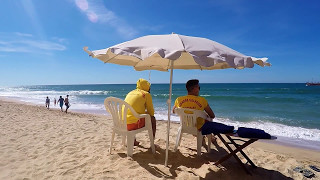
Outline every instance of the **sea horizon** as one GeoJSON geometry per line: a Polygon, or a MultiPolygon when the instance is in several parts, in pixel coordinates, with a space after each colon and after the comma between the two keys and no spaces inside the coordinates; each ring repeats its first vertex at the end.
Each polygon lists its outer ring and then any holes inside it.
{"type": "MultiPolygon", "coordinates": [[[[38,84],[14,85],[10,85],[8,86],[4,85],[0,86],[0,88],[5,88],[27,86],[60,86],[79,85],[120,85],[132,85],[137,83],[135,82],[131,82],[133,83],[82,83],[76,84],[78,83],[70,84],[38,84]]],[[[308,82],[319,82],[317,81],[307,81],[305,82],[199,82],[202,84],[305,84],[308,82]]],[[[150,83],[153,84],[170,85],[170,83],[169,82],[165,82],[163,83],[150,83]]],[[[185,82],[180,82],[182,83],[172,83],[175,84],[185,84],[185,82]]],[[[167,80],[169,81],[169,79],[167,80]]],[[[149,79],[148,81],[150,81],[149,79]]],[[[168,90],[169,92],[169,89],[168,90]]]]}

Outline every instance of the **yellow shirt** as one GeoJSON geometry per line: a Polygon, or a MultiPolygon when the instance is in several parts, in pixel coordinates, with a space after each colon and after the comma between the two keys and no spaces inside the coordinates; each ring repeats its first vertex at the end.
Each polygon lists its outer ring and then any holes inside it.
{"type": "MultiPolygon", "coordinates": [[[[135,89],[127,94],[125,101],[126,102],[132,106],[135,111],[139,114],[148,114],[152,116],[154,116],[154,110],[152,101],[152,97],[150,93],[141,89],[135,89]]],[[[127,114],[127,124],[137,123],[138,119],[135,117],[133,115],[130,110],[129,110],[127,114]]]]}
{"type": "MultiPolygon", "coordinates": [[[[175,101],[175,107],[187,108],[192,109],[201,110],[203,111],[208,105],[208,103],[206,99],[202,97],[198,96],[190,95],[186,95],[188,96],[184,96],[178,97],[175,101]]],[[[205,122],[206,121],[202,118],[197,118],[197,129],[200,129],[203,125],[205,122]]]]}

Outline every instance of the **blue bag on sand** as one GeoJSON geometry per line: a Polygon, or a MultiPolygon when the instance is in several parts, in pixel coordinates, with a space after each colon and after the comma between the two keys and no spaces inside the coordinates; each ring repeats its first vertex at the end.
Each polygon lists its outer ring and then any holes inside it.
{"type": "Polygon", "coordinates": [[[205,124],[201,127],[201,131],[202,135],[205,135],[213,133],[214,134],[218,134],[222,133],[223,134],[232,133],[234,129],[234,126],[229,126],[221,123],[213,122],[205,122],[205,124]]]}
{"type": "Polygon", "coordinates": [[[246,138],[250,138],[267,139],[271,139],[271,135],[267,133],[264,130],[252,128],[239,127],[241,128],[238,128],[237,132],[240,138],[241,137],[246,138]]]}

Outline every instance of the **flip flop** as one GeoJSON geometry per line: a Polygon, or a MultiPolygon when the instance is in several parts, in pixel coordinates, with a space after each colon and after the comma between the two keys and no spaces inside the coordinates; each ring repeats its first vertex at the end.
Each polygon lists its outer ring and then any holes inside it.
{"type": "Polygon", "coordinates": [[[315,174],[311,171],[307,169],[303,169],[302,167],[297,167],[292,170],[296,172],[302,173],[305,177],[310,178],[315,176],[315,174]]]}
{"type": "Polygon", "coordinates": [[[308,178],[314,177],[315,175],[313,172],[307,169],[303,169],[302,172],[303,175],[308,178]]]}
{"type": "Polygon", "coordinates": [[[297,167],[292,170],[296,172],[302,173],[303,169],[302,167],[297,167]]]}
{"type": "Polygon", "coordinates": [[[313,165],[308,166],[313,170],[317,172],[320,172],[320,169],[317,167],[313,165]]]}

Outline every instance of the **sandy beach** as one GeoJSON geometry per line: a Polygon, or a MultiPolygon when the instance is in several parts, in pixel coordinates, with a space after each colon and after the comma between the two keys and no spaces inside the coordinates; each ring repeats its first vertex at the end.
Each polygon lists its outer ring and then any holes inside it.
{"type": "Polygon", "coordinates": [[[309,165],[320,167],[320,152],[311,150],[291,147],[259,141],[251,145],[244,150],[247,154],[258,167],[254,169],[249,165],[245,165],[254,175],[247,175],[233,157],[218,166],[212,164],[228,152],[219,140],[211,146],[212,152],[207,154],[205,148],[201,149],[203,153],[199,158],[196,154],[196,138],[191,135],[184,135],[177,152],[173,151],[179,124],[172,123],[171,126],[169,158],[168,167],[164,167],[166,130],[167,126],[165,121],[158,121],[155,142],[158,146],[155,154],[152,154],[147,133],[140,133],[136,138],[141,142],[140,146],[134,147],[133,158],[127,158],[126,149],[122,147],[120,137],[116,137],[113,151],[110,156],[109,151],[112,123],[111,117],[105,116],[71,112],[67,114],[56,110],[48,110],[43,106],[29,105],[2,99],[0,103],[0,179],[303,179],[303,174],[292,170],[298,166],[311,170],[315,175],[314,179],[320,179],[320,173],[310,169],[309,165]]]}

